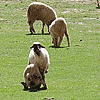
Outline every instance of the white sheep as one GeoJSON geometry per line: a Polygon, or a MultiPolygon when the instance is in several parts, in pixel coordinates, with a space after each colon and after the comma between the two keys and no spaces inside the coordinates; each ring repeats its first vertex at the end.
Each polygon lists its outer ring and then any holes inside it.
{"type": "Polygon", "coordinates": [[[42,46],[39,42],[34,42],[32,47],[31,45],[31,50],[29,56],[29,64],[33,64],[38,67],[44,81],[45,83],[45,73],[49,72],[48,71],[48,70],[50,63],[49,55],[47,51],[44,46],[42,46]]]}
{"type": "Polygon", "coordinates": [[[20,83],[24,86],[25,91],[26,90],[27,90],[30,85],[30,89],[35,89],[33,88],[39,89],[42,83],[44,87],[46,90],[46,83],[43,81],[42,76],[37,66],[34,66],[34,64],[32,64],[28,65],[25,69],[25,70],[23,74],[25,81],[25,83],[23,82],[20,83]]]}
{"type": "Polygon", "coordinates": [[[52,38],[53,41],[51,42],[55,45],[53,46],[60,47],[61,43],[63,39],[64,33],[67,38],[68,44],[69,47],[70,45],[69,34],[67,28],[67,24],[65,20],[63,19],[65,18],[58,18],[54,20],[51,24],[49,28],[50,34],[52,38]]]}
{"type": "Polygon", "coordinates": [[[35,34],[34,26],[33,28],[33,23],[37,20],[41,20],[43,23],[42,34],[44,34],[44,25],[46,24],[48,28],[48,32],[49,30],[49,26],[53,20],[55,20],[57,17],[56,12],[49,6],[47,6],[47,5],[40,2],[34,2],[29,5],[27,14],[29,26],[30,26],[30,31],[32,35],[34,31],[35,34]]]}

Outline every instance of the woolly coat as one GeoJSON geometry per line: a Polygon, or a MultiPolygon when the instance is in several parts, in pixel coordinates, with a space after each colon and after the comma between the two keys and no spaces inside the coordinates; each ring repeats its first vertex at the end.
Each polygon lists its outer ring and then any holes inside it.
{"type": "Polygon", "coordinates": [[[49,55],[46,49],[45,48],[41,48],[40,55],[39,56],[34,52],[34,48],[32,48],[29,55],[29,64],[32,64],[37,65],[35,66],[42,68],[40,69],[44,69],[44,71],[47,71],[49,67],[50,63],[49,55]]]}
{"type": "Polygon", "coordinates": [[[36,19],[37,20],[41,20],[44,24],[48,25],[47,26],[51,24],[51,22],[57,18],[56,12],[50,7],[45,4],[38,2],[34,2],[30,4],[28,8],[28,14],[27,12],[28,19],[28,23],[34,23],[36,19]]]}

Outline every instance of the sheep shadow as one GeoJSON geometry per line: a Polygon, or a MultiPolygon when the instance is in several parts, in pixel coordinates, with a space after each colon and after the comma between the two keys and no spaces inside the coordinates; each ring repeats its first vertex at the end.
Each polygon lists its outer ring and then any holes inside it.
{"type": "Polygon", "coordinates": [[[30,33],[25,35],[51,35],[48,33],[43,33],[45,34],[40,33],[36,33],[32,34],[30,33]]]}
{"type": "Polygon", "coordinates": [[[23,89],[23,91],[35,92],[37,92],[45,90],[47,90],[43,88],[43,87],[38,89],[33,89],[27,88],[29,89],[23,89]]]}
{"type": "Polygon", "coordinates": [[[69,47],[68,46],[62,47],[61,47],[49,46],[49,48],[56,48],[54,49],[61,48],[67,48],[68,51],[69,47]]]}
{"type": "Polygon", "coordinates": [[[96,9],[100,9],[100,5],[99,7],[96,7],[96,9]]]}
{"type": "Polygon", "coordinates": [[[61,47],[49,46],[49,48],[64,48],[66,47],[61,47]]]}

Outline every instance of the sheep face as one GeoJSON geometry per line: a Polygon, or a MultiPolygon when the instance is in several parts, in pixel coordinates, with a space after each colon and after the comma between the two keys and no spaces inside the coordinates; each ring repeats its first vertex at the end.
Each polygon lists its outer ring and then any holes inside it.
{"type": "Polygon", "coordinates": [[[34,52],[39,56],[39,52],[41,51],[41,48],[46,48],[43,46],[38,42],[34,42],[33,44],[34,45],[29,48],[34,48],[34,52]]]}
{"type": "Polygon", "coordinates": [[[32,74],[30,78],[28,79],[30,83],[30,88],[40,88],[41,84],[42,77],[40,73],[39,74],[35,73],[36,74],[32,74]]]}

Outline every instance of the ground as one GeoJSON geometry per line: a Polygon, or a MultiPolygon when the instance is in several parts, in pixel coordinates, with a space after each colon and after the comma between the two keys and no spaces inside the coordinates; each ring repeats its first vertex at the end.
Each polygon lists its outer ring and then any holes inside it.
{"type": "Polygon", "coordinates": [[[50,6],[57,12],[57,16],[65,18],[65,19],[68,24],[67,26],[71,43],[71,47],[68,47],[66,37],[64,37],[61,47],[62,48],[54,48],[52,44],[52,40],[50,35],[48,35],[48,30],[46,26],[45,29],[45,33],[43,36],[41,32],[42,27],[42,23],[39,21],[34,23],[34,27],[37,33],[34,35],[28,35],[30,34],[29,30],[29,26],[27,22],[27,11],[28,5],[34,0],[1,0],[0,3],[0,59],[0,99],[7,100],[42,100],[46,97],[50,98],[54,98],[56,100],[99,100],[100,98],[100,92],[99,94],[100,86],[100,77],[99,79],[100,73],[100,30],[100,9],[97,9],[97,4],[96,0],[60,0],[35,0],[33,1],[38,1],[46,4],[50,6]],[[46,75],[46,83],[48,87],[48,89],[47,90],[43,90],[36,92],[23,91],[23,87],[21,84],[22,81],[24,81],[23,74],[24,70],[28,63],[28,56],[30,51],[30,47],[35,41],[39,41],[42,45],[44,45],[48,52],[50,56],[50,67],[48,72],[46,75]]]}

